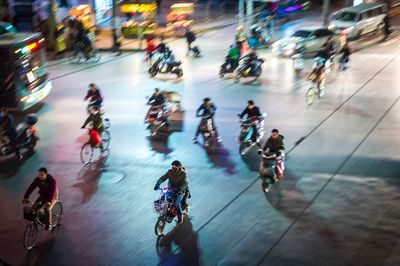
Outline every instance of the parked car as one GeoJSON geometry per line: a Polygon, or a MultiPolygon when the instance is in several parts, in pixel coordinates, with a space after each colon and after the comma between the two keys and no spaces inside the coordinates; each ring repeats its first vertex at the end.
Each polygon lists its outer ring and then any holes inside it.
{"type": "Polygon", "coordinates": [[[385,4],[379,3],[363,3],[358,5],[350,7],[345,8],[335,13],[331,19],[330,28],[338,33],[343,34],[349,39],[356,39],[360,37],[365,34],[375,32],[382,32],[384,27],[384,18],[386,15],[387,8],[385,4]]]}
{"type": "Polygon", "coordinates": [[[305,53],[310,53],[317,52],[320,48],[327,40],[330,36],[336,39],[339,37],[334,32],[328,29],[328,27],[320,26],[322,27],[311,27],[300,29],[296,31],[292,34],[277,41],[273,44],[272,49],[274,53],[285,56],[292,56],[296,50],[300,48],[304,48],[305,53]]]}

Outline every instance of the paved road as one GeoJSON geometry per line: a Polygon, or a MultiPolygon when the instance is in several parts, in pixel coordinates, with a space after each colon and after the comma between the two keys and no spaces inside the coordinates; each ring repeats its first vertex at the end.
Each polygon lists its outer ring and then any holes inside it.
{"type": "Polygon", "coordinates": [[[185,58],[184,41],[176,41],[173,46],[184,67],[184,78],[178,81],[162,77],[150,79],[142,66],[143,54],[134,54],[115,59],[106,55],[102,59],[103,64],[93,67],[63,63],[49,67],[55,89],[39,110],[40,120],[38,125],[41,139],[36,151],[23,162],[3,162],[0,166],[0,207],[4,214],[0,216],[0,258],[14,265],[155,265],[159,263],[172,265],[398,265],[400,260],[398,191],[399,187],[400,157],[399,128],[400,94],[397,85],[400,63],[399,52],[400,40],[396,37],[388,43],[376,43],[353,55],[349,71],[330,77],[326,96],[311,107],[306,107],[304,95],[309,82],[295,78],[290,60],[276,58],[266,51],[261,53],[266,60],[263,75],[258,84],[236,84],[230,79],[220,80],[217,75],[225,50],[231,42],[234,27],[205,34],[198,42],[205,54],[199,59],[185,58]],[[265,197],[256,178],[259,161],[255,150],[240,158],[236,141],[239,127],[235,114],[241,111],[248,99],[253,99],[268,115],[265,129],[279,128],[285,138],[288,150],[286,177],[265,197]],[[21,242],[25,223],[22,219],[20,199],[38,167],[45,165],[57,179],[65,212],[61,228],[52,234],[41,231],[39,246],[30,252],[23,250],[21,242]],[[164,173],[173,159],[180,159],[188,169],[193,197],[191,212],[182,225],[168,228],[166,239],[172,246],[172,253],[160,256],[156,251],[154,228],[156,214],[152,212],[152,202],[159,196],[152,189],[157,178],[164,173]],[[80,127],[85,117],[85,103],[81,100],[89,82],[96,82],[103,91],[107,115],[111,120],[111,153],[107,160],[83,168],[79,158],[80,147],[86,139],[86,133],[80,127]],[[181,92],[184,111],[182,122],[174,121],[175,131],[161,141],[150,141],[142,120],[146,111],[145,96],[150,94],[155,86],[181,92]],[[198,121],[193,114],[205,96],[211,96],[218,108],[216,122],[223,139],[223,146],[217,155],[207,154],[202,147],[191,143],[198,121]]]}

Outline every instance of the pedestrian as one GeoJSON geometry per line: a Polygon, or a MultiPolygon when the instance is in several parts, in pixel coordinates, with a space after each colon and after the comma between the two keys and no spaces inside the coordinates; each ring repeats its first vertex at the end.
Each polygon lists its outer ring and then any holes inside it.
{"type": "Polygon", "coordinates": [[[117,54],[115,55],[118,56],[122,54],[120,53],[122,53],[120,49],[121,45],[121,39],[120,34],[117,33],[117,30],[113,30],[112,35],[113,40],[113,44],[112,51],[117,54]]]}
{"type": "Polygon", "coordinates": [[[196,36],[194,32],[188,27],[186,31],[185,36],[187,43],[187,51],[186,55],[188,56],[193,49],[191,46],[192,43],[196,40],[196,36]]]}
{"type": "Polygon", "coordinates": [[[384,18],[383,20],[384,24],[384,39],[387,39],[389,36],[391,32],[391,28],[389,14],[387,13],[384,18]]]}
{"type": "Polygon", "coordinates": [[[22,160],[22,154],[21,154],[17,145],[17,132],[13,116],[8,112],[7,108],[3,108],[1,113],[0,120],[0,126],[1,124],[6,135],[9,140],[9,144],[11,148],[18,160],[22,160]]]}
{"type": "Polygon", "coordinates": [[[150,35],[146,37],[146,49],[145,47],[146,56],[145,60],[150,66],[152,63],[152,58],[157,49],[157,45],[156,47],[155,42],[154,36],[150,35]]]}

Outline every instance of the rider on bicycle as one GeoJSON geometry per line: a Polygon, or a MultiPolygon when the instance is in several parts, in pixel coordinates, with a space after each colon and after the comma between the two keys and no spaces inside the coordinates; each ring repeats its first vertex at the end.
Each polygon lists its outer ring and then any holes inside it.
{"type": "Polygon", "coordinates": [[[315,63],[315,65],[312,70],[307,77],[307,79],[317,84],[318,91],[320,91],[325,81],[325,71],[324,62],[323,64],[322,60],[317,60],[315,63]]]}
{"type": "Polygon", "coordinates": [[[39,189],[39,197],[35,200],[34,206],[38,208],[44,207],[46,223],[46,230],[52,230],[52,223],[51,210],[54,205],[56,201],[57,195],[57,188],[56,179],[51,176],[48,172],[46,168],[43,167],[38,170],[38,174],[27,190],[22,201],[26,205],[29,201],[29,197],[35,188],[38,187],[39,189]]]}
{"type": "Polygon", "coordinates": [[[85,101],[89,99],[90,103],[89,102],[89,107],[95,106],[99,108],[100,108],[103,100],[101,94],[100,90],[98,89],[94,83],[91,83],[90,82],[88,91],[85,97],[84,98],[85,101]]]}
{"type": "Polygon", "coordinates": [[[257,142],[258,132],[258,124],[261,120],[262,120],[262,115],[259,108],[256,105],[255,107],[254,101],[250,100],[248,101],[248,105],[244,110],[239,116],[242,120],[244,116],[247,115],[247,119],[250,120],[257,121],[258,123],[255,123],[253,124],[252,129],[253,127],[252,142],[257,142]]]}
{"type": "Polygon", "coordinates": [[[100,111],[99,113],[99,108],[95,106],[94,106],[90,108],[90,114],[88,118],[85,121],[81,128],[83,129],[84,128],[91,122],[92,122],[92,129],[98,132],[98,139],[100,139],[99,144],[101,150],[103,151],[103,146],[101,142],[101,137],[102,133],[104,130],[103,120],[100,111]]]}
{"type": "MultiPolygon", "coordinates": [[[[209,116],[210,116],[212,122],[212,126],[215,133],[217,137],[217,141],[221,143],[221,137],[218,135],[214,120],[214,115],[216,111],[216,106],[212,103],[210,98],[205,98],[204,97],[203,102],[197,110],[196,115],[197,117],[201,117],[203,118],[209,116]]],[[[194,144],[198,142],[197,138],[201,131],[202,126],[205,126],[202,124],[204,120],[202,120],[199,125],[196,132],[194,139],[193,138],[194,144]]]]}
{"type": "Polygon", "coordinates": [[[187,203],[187,199],[190,193],[188,187],[188,180],[185,168],[182,165],[180,161],[174,160],[171,165],[173,167],[169,170],[162,176],[158,180],[155,185],[154,190],[158,190],[161,184],[167,180],[168,180],[169,184],[168,185],[171,192],[176,198],[174,203],[177,210],[178,216],[178,223],[183,223],[183,218],[182,205],[186,209],[188,205],[187,203]]]}

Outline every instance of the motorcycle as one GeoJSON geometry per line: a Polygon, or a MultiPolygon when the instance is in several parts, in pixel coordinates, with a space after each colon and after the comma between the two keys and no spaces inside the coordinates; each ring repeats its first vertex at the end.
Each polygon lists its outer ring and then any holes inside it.
{"type": "Polygon", "coordinates": [[[155,106],[151,106],[146,119],[146,123],[148,123],[148,128],[150,131],[152,136],[155,136],[163,126],[167,124],[168,115],[164,110],[164,104],[163,104],[155,106]]]}
{"type": "MultiPolygon", "coordinates": [[[[17,133],[16,144],[18,149],[26,148],[29,150],[33,150],[35,147],[39,139],[37,136],[37,129],[35,126],[38,120],[37,114],[29,114],[24,117],[24,121],[17,125],[16,129],[17,133]]],[[[14,151],[11,146],[9,139],[6,134],[3,129],[0,133],[0,156],[7,156],[13,153],[14,151]]]]}
{"type": "Polygon", "coordinates": [[[151,132],[151,136],[156,136],[159,131],[164,127],[162,126],[168,125],[168,119],[171,115],[173,113],[181,110],[179,95],[178,93],[171,91],[162,91],[165,98],[165,102],[163,104],[154,106],[155,105],[151,105],[147,115],[144,122],[148,124],[148,128],[151,132]]]}
{"type": "Polygon", "coordinates": [[[225,62],[221,65],[219,73],[220,77],[222,78],[226,75],[224,74],[233,73],[238,66],[238,64],[237,63],[233,64],[232,63],[228,58],[227,56],[225,59],[225,62]]]}
{"type": "MultiPolygon", "coordinates": [[[[241,123],[240,130],[240,134],[238,138],[238,141],[240,145],[239,148],[239,152],[242,156],[246,154],[249,149],[254,145],[259,142],[264,135],[265,131],[264,126],[264,118],[266,117],[266,113],[263,113],[262,117],[259,119],[256,117],[252,117],[245,119],[241,119],[240,122],[241,123]],[[257,126],[258,135],[257,137],[257,141],[255,142],[252,141],[253,129],[254,131],[253,126],[257,126]]],[[[237,115],[240,116],[240,114],[237,115]]]]}
{"type": "Polygon", "coordinates": [[[177,61],[171,64],[162,64],[163,59],[161,56],[149,67],[148,72],[152,78],[158,74],[158,73],[167,74],[169,73],[176,74],[178,78],[183,76],[183,71],[181,67],[182,62],[178,61],[177,61]]]}
{"type": "Polygon", "coordinates": [[[235,82],[239,82],[240,78],[253,77],[255,78],[254,81],[259,77],[261,76],[262,70],[262,65],[264,62],[264,60],[260,58],[257,58],[254,62],[253,72],[252,69],[251,65],[247,60],[243,60],[236,71],[237,75],[236,74],[235,82]]]}
{"type": "Polygon", "coordinates": [[[215,141],[216,134],[215,130],[213,126],[212,116],[210,115],[205,115],[207,116],[202,116],[202,118],[200,124],[200,131],[203,137],[204,143],[204,147],[210,147],[213,142],[214,139],[215,141]]]}
{"type": "Polygon", "coordinates": [[[262,154],[262,159],[260,163],[259,177],[262,181],[262,188],[265,193],[269,192],[271,185],[275,183],[279,180],[283,178],[283,173],[285,168],[284,163],[284,155],[282,152],[279,156],[277,153],[265,152],[261,149],[258,154],[262,154]]]}
{"type": "MultiPolygon", "coordinates": [[[[157,221],[155,225],[155,234],[158,236],[163,235],[163,231],[165,227],[166,223],[171,223],[177,215],[177,209],[175,205],[176,194],[174,193],[166,186],[161,189],[161,195],[159,199],[154,202],[154,209],[157,214],[158,212],[158,217],[157,221]]],[[[187,213],[188,211],[188,206],[185,206],[181,203],[182,210],[187,213]]]]}

